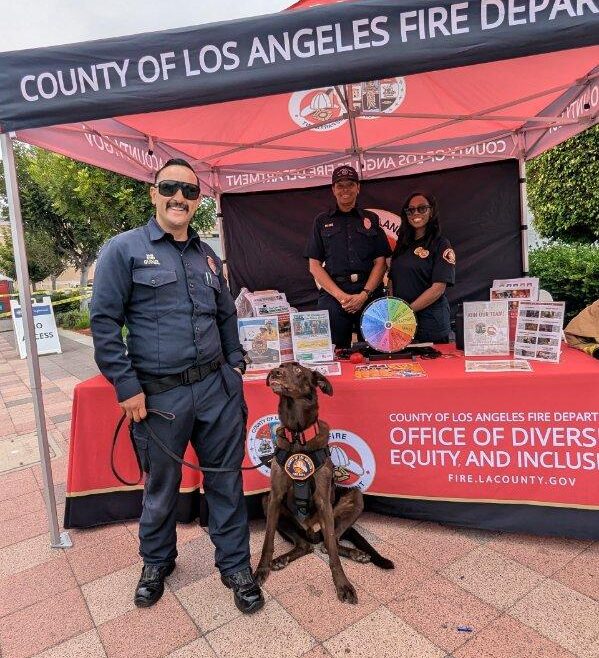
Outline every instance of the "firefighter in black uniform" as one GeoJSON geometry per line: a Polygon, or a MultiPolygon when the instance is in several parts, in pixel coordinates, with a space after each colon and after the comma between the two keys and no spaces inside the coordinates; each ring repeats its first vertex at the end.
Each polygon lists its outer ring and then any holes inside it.
{"type": "Polygon", "coordinates": [[[410,195],[402,207],[400,228],[397,243],[392,256],[389,275],[391,294],[406,301],[415,313],[418,325],[414,340],[420,342],[448,343],[450,328],[449,304],[445,294],[446,286],[455,284],[455,254],[449,241],[441,235],[437,203],[432,195],[416,192],[410,195]]]}
{"type": "Polygon", "coordinates": [[[332,340],[337,348],[347,348],[351,347],[352,331],[359,333],[360,312],[369,300],[379,297],[383,294],[381,282],[386,268],[386,259],[391,253],[387,239],[379,224],[379,217],[374,213],[357,207],[356,202],[360,189],[358,174],[352,166],[343,165],[334,170],[332,176],[332,190],[337,203],[336,208],[320,214],[315,218],[313,228],[304,255],[309,261],[309,269],[320,289],[318,304],[318,310],[329,310],[332,340]]]}
{"type": "Polygon", "coordinates": [[[265,600],[251,573],[248,523],[240,469],[244,454],[246,413],[241,373],[246,362],[238,336],[236,309],[222,272],[222,263],[189,225],[200,202],[200,188],[196,174],[186,160],[169,160],[158,172],[150,194],[157,213],[146,225],[113,237],[101,250],[96,269],[91,311],[91,325],[97,365],[114,386],[120,406],[133,423],[134,438],[146,476],[139,530],[140,552],[145,564],[133,600],[138,607],[150,607],[163,595],[165,578],[174,570],[176,555],[176,506],[182,474],[180,464],[160,449],[147,427],[181,459],[190,441],[204,467],[233,469],[229,472],[205,472],[203,481],[209,512],[209,532],[216,549],[215,560],[224,584],[233,590],[235,603],[242,612],[253,612],[263,606],[265,600]],[[128,327],[127,350],[120,333],[124,324],[128,327]],[[162,415],[147,412],[158,409],[162,415]]]}

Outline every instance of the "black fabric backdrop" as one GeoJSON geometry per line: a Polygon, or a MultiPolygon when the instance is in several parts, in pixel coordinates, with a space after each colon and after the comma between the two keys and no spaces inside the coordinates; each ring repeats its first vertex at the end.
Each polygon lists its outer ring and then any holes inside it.
{"type": "MultiPolygon", "coordinates": [[[[439,204],[442,232],[451,242],[457,255],[456,285],[447,292],[454,311],[457,302],[463,300],[488,300],[493,278],[508,278],[522,276],[519,184],[517,160],[500,162],[407,177],[362,182],[359,202],[362,207],[385,209],[398,214],[405,199],[412,191],[428,191],[435,195],[439,204]]],[[[285,292],[291,304],[301,310],[309,310],[316,306],[317,291],[303,252],[315,215],[334,204],[331,187],[318,188],[246,194],[229,194],[222,197],[223,224],[231,290],[235,297],[243,285],[250,290],[276,289],[285,292]]]]}

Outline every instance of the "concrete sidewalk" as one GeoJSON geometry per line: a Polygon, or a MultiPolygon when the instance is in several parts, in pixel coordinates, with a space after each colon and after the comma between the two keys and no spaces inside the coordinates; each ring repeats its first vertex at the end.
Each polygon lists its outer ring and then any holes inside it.
{"type": "MultiPolygon", "coordinates": [[[[599,543],[454,529],[435,524],[364,514],[359,527],[380,552],[394,560],[397,569],[386,573],[372,566],[344,562],[348,576],[357,587],[360,603],[354,607],[337,601],[324,555],[318,553],[297,561],[283,571],[272,573],[265,587],[268,600],[264,610],[251,617],[241,616],[233,605],[231,593],[223,587],[213,564],[213,550],[206,532],[197,525],[179,526],[179,560],[162,601],[150,610],[136,610],[131,597],[140,572],[136,523],[122,523],[86,531],[69,531],[75,546],[66,550],[50,549],[39,464],[26,464],[34,455],[35,433],[26,362],[17,357],[11,333],[0,333],[0,653],[3,658],[98,658],[271,658],[320,657],[359,658],[599,658],[599,543]]],[[[89,346],[62,336],[63,354],[41,357],[47,424],[55,457],[52,462],[60,519],[63,514],[72,391],[77,382],[97,374],[89,346]]],[[[252,522],[252,560],[257,563],[265,523],[252,522]]],[[[285,544],[279,539],[278,550],[283,552],[285,544]]]]}

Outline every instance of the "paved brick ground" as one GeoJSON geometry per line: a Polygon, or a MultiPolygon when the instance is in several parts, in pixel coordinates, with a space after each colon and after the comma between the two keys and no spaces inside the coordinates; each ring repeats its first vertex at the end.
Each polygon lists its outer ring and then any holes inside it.
{"type": "MultiPolygon", "coordinates": [[[[324,555],[314,554],[271,576],[266,585],[267,605],[263,611],[249,618],[238,613],[215,571],[210,540],[199,526],[182,526],[179,531],[180,557],[164,597],[154,609],[140,611],[133,606],[132,593],[140,572],[136,523],[119,524],[89,531],[71,531],[74,548],[65,551],[50,549],[38,464],[0,475],[0,649],[2,658],[163,658],[274,658],[374,657],[379,658],[599,658],[599,543],[451,529],[437,524],[409,521],[367,514],[359,521],[363,531],[397,565],[394,572],[383,572],[371,566],[346,563],[348,575],[357,587],[361,603],[354,607],[336,601],[324,555]],[[463,626],[471,627],[472,633],[457,630],[463,626]]],[[[64,354],[42,357],[43,386],[49,432],[60,454],[53,461],[56,497],[62,517],[72,391],[76,382],[96,374],[90,347],[62,338],[64,354]]],[[[0,333],[0,443],[32,433],[34,426],[26,363],[18,359],[9,333],[0,333]]],[[[255,563],[265,524],[255,521],[252,525],[252,548],[255,563]]]]}

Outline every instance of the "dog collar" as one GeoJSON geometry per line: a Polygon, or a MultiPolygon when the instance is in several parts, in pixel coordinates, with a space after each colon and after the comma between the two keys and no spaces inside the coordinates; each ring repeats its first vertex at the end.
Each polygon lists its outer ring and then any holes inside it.
{"type": "Polygon", "coordinates": [[[309,441],[315,438],[319,433],[319,425],[317,420],[316,422],[304,431],[292,431],[282,425],[283,434],[286,440],[290,443],[298,442],[301,445],[305,445],[309,441]]]}

